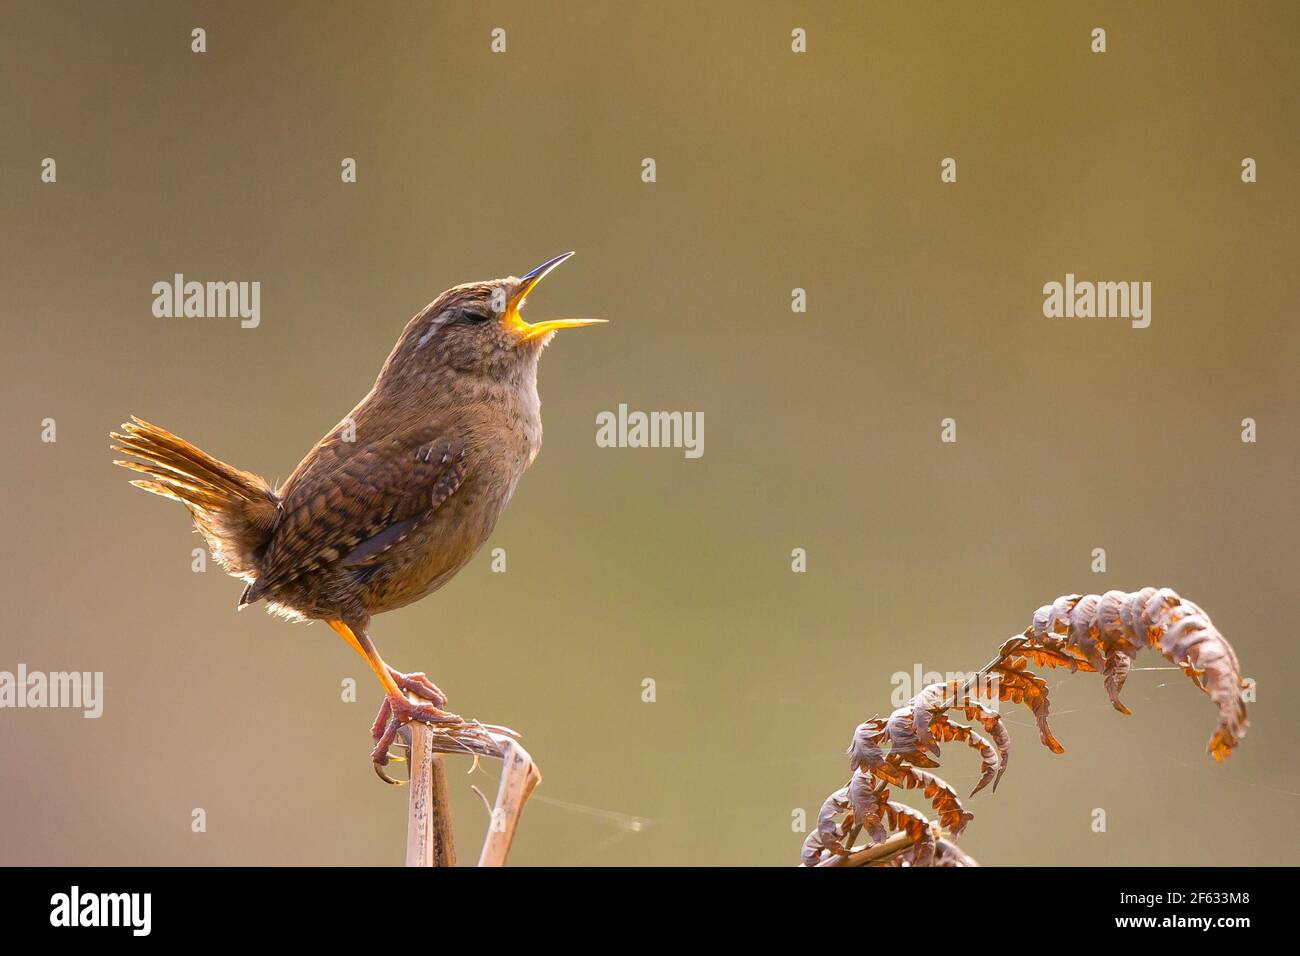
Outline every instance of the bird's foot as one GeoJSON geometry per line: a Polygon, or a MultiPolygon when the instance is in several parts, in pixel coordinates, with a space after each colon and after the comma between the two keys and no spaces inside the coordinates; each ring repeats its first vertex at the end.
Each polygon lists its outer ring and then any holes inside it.
{"type": "Polygon", "coordinates": [[[400,688],[404,691],[415,694],[419,697],[431,703],[436,708],[445,708],[448,701],[447,695],[422,672],[414,672],[407,674],[389,668],[390,673],[400,688]]]}
{"type": "MultiPolygon", "coordinates": [[[[386,783],[399,786],[402,782],[389,776],[383,769],[392,759],[389,751],[400,729],[413,720],[431,724],[455,723],[461,720],[459,716],[445,711],[437,704],[416,704],[404,698],[386,697],[372,726],[371,734],[376,743],[371,755],[372,763],[377,776],[386,783]]],[[[405,690],[431,700],[434,694],[445,705],[446,696],[422,674],[401,675],[394,672],[394,677],[405,690]],[[408,687],[403,681],[410,681],[412,686],[408,687]]]]}

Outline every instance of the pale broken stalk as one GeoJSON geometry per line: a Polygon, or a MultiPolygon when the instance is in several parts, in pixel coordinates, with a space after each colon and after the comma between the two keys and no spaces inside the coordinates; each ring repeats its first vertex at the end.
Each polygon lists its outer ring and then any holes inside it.
{"type": "Polygon", "coordinates": [[[518,734],[509,728],[472,721],[432,725],[414,721],[404,728],[403,737],[409,736],[410,764],[406,866],[454,866],[456,861],[444,754],[460,754],[501,759],[503,770],[478,866],[505,866],[525,804],[541,780],[541,773],[526,749],[518,742],[518,734]]]}

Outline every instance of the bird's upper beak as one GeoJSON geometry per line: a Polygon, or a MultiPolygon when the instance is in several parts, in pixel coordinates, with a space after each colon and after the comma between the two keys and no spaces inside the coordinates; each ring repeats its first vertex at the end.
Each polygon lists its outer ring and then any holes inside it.
{"type": "Polygon", "coordinates": [[[541,281],[549,273],[572,256],[575,252],[571,251],[557,256],[545,262],[521,277],[518,288],[508,302],[506,320],[511,325],[522,333],[520,344],[561,329],[581,327],[605,322],[607,320],[584,318],[558,319],[529,324],[523,320],[520,311],[528,295],[541,281]]]}

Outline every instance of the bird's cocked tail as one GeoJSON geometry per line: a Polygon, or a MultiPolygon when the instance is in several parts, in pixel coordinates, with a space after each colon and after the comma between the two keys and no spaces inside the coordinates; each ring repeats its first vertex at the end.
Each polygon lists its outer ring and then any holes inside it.
{"type": "Polygon", "coordinates": [[[167,431],[133,416],[130,422],[122,424],[122,433],[112,432],[113,448],[143,461],[119,460],[113,463],[148,476],[130,483],[138,488],[182,502],[189,509],[214,558],[232,575],[251,581],[258,575],[259,556],[281,517],[280,500],[266,480],[215,459],[192,444],[167,431]]]}

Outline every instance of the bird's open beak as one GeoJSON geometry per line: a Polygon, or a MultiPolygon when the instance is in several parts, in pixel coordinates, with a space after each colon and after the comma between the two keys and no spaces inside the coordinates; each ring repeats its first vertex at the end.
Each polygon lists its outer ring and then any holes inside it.
{"type": "Polygon", "coordinates": [[[507,321],[522,333],[520,344],[561,329],[574,328],[603,323],[604,319],[577,318],[552,320],[529,324],[522,319],[520,312],[528,294],[554,269],[575,254],[571,251],[550,259],[521,277],[519,288],[507,304],[507,321]]]}

